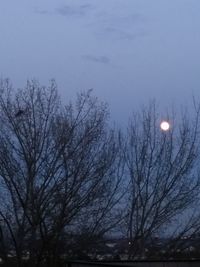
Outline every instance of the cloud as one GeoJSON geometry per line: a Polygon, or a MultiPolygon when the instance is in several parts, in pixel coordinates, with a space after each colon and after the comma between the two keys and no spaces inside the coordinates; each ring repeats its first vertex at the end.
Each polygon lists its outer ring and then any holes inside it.
{"type": "Polygon", "coordinates": [[[139,37],[143,37],[146,34],[143,28],[143,22],[145,21],[144,17],[140,14],[139,13],[123,14],[125,13],[120,14],[120,11],[118,14],[109,12],[109,13],[105,12],[101,12],[96,18],[96,23],[89,25],[91,26],[95,29],[94,31],[97,36],[104,38],[109,39],[113,41],[118,40],[130,40],[128,41],[134,40],[139,37]]]}
{"type": "Polygon", "coordinates": [[[118,41],[133,41],[137,39],[138,38],[145,37],[147,34],[146,30],[145,30],[141,28],[137,28],[131,29],[119,27],[115,27],[107,26],[109,27],[104,27],[96,29],[95,30],[94,32],[97,37],[105,40],[109,40],[113,42],[118,41]]]}
{"type": "Polygon", "coordinates": [[[119,28],[109,27],[105,27],[103,30],[103,34],[107,36],[105,37],[111,37],[112,39],[131,40],[135,39],[137,37],[142,35],[142,33],[139,33],[133,32],[119,28]]]}
{"type": "Polygon", "coordinates": [[[110,59],[108,57],[104,56],[97,56],[86,54],[88,55],[83,55],[82,58],[87,61],[96,62],[94,63],[108,64],[110,63],[110,59]]]}
{"type": "Polygon", "coordinates": [[[34,10],[34,12],[41,15],[45,15],[49,13],[46,9],[40,9],[39,7],[35,7],[34,10]]]}
{"type": "MultiPolygon", "coordinates": [[[[124,8],[115,10],[113,6],[113,8],[106,9],[102,6],[92,3],[87,0],[87,3],[73,2],[69,4],[58,6],[57,8],[53,7],[52,11],[48,11],[44,9],[37,8],[36,12],[42,14],[50,14],[62,16],[68,18],[77,19],[83,19],[83,27],[87,28],[88,31],[92,31],[92,34],[96,37],[102,39],[113,41],[133,41],[146,35],[146,30],[143,29],[143,22],[145,22],[145,18],[141,13],[137,12],[132,12],[132,10],[122,9],[124,8]]],[[[88,60],[92,61],[89,57],[88,60]]],[[[102,61],[106,61],[104,58],[102,61]]]]}
{"type": "Polygon", "coordinates": [[[88,12],[94,7],[90,4],[82,4],[78,5],[73,4],[71,5],[63,5],[59,7],[55,8],[51,9],[53,10],[47,9],[42,9],[38,7],[36,7],[34,11],[39,14],[43,15],[50,14],[55,14],[66,17],[82,17],[88,14],[88,12]]]}
{"type": "Polygon", "coordinates": [[[73,16],[85,16],[92,7],[90,4],[83,4],[81,5],[76,6],[74,5],[65,5],[56,9],[56,13],[62,16],[68,16],[66,17],[73,16]]]}

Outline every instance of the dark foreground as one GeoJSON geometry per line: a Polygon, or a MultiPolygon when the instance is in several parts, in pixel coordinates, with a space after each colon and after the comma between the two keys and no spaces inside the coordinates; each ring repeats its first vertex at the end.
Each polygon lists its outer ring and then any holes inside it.
{"type": "MultiPolygon", "coordinates": [[[[72,261],[56,263],[51,265],[49,265],[49,263],[39,265],[34,265],[34,263],[28,263],[26,262],[22,263],[21,267],[73,267],[121,267],[119,266],[126,267],[200,267],[200,260],[177,260],[161,261],[157,261],[159,260],[153,261],[142,260],[140,261],[116,261],[112,262],[108,261],[104,262],[105,261],[98,262],[100,261],[72,261]]],[[[0,267],[13,267],[17,266],[15,261],[9,261],[11,262],[5,264],[1,263],[0,267]]]]}

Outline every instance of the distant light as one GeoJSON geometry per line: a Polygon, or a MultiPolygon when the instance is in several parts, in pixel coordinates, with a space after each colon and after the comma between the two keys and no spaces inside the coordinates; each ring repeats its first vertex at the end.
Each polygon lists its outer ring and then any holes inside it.
{"type": "Polygon", "coordinates": [[[170,127],[170,126],[169,122],[165,121],[162,121],[160,125],[161,130],[166,131],[168,131],[170,127]]]}

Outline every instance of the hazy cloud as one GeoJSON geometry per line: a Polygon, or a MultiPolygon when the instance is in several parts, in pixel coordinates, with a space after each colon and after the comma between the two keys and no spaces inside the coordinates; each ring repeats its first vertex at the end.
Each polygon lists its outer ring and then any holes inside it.
{"type": "Polygon", "coordinates": [[[90,4],[74,5],[74,4],[72,5],[63,5],[59,7],[51,9],[42,9],[38,7],[35,8],[35,12],[41,14],[55,14],[68,17],[80,17],[84,16],[88,14],[89,10],[93,9],[93,6],[90,4]]]}
{"type": "Polygon", "coordinates": [[[84,60],[93,62],[97,63],[108,64],[110,63],[110,59],[108,57],[104,56],[97,56],[91,55],[87,54],[89,55],[83,55],[82,57],[84,60]]]}
{"type": "Polygon", "coordinates": [[[85,4],[81,5],[77,5],[79,6],[71,5],[65,5],[56,9],[56,12],[61,15],[64,16],[83,16],[87,14],[87,12],[93,7],[89,4],[85,4]]]}
{"type": "MultiPolygon", "coordinates": [[[[120,40],[129,41],[135,40],[137,38],[142,37],[146,34],[143,28],[143,23],[145,20],[144,16],[141,13],[124,10],[117,10],[112,9],[100,8],[96,5],[90,2],[84,4],[76,3],[76,2],[54,8],[51,12],[44,9],[37,9],[36,12],[44,15],[48,13],[51,14],[58,15],[69,18],[84,18],[84,27],[87,27],[89,31],[92,30],[92,32],[96,37],[106,39],[112,41],[120,40]]],[[[93,61],[97,60],[99,59],[89,57],[88,60],[93,61]]],[[[100,59],[100,62],[105,60],[100,59]]]]}
{"type": "Polygon", "coordinates": [[[95,27],[95,33],[99,36],[103,38],[114,40],[133,40],[138,37],[141,37],[145,35],[145,31],[143,29],[143,24],[142,24],[145,20],[143,16],[142,15],[138,13],[132,14],[114,14],[110,12],[108,13],[106,12],[102,12],[97,15],[96,20],[96,22],[93,26],[91,23],[91,26],[95,27]]]}
{"type": "Polygon", "coordinates": [[[34,10],[34,12],[42,15],[45,15],[49,13],[46,9],[40,9],[39,7],[35,7],[34,10]]]}
{"type": "Polygon", "coordinates": [[[120,39],[129,40],[133,40],[138,37],[144,35],[144,33],[140,32],[134,32],[128,31],[118,28],[111,27],[107,27],[103,29],[102,32],[106,37],[111,37],[113,39],[120,39]]]}

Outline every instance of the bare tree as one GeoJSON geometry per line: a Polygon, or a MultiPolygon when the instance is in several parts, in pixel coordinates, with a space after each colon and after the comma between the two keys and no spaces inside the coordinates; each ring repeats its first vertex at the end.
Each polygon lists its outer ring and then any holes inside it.
{"type": "MultiPolygon", "coordinates": [[[[88,218],[96,216],[96,227],[102,224],[104,218],[108,223],[108,214],[113,218],[112,222],[104,228],[103,234],[117,224],[114,219],[118,219],[115,208],[121,198],[119,191],[121,180],[120,161],[118,140],[113,130],[110,130],[107,122],[108,116],[107,106],[91,96],[90,92],[78,96],[76,104],[63,107],[57,94],[56,84],[52,81],[48,88],[40,86],[37,82],[28,82],[26,88],[14,91],[9,81],[3,80],[0,86],[0,121],[1,125],[0,132],[0,198],[4,200],[0,206],[0,229],[4,229],[1,241],[2,247],[1,252],[6,256],[13,249],[16,254],[18,266],[22,266],[22,259],[25,255],[25,251],[29,253],[29,265],[38,266],[45,262],[50,266],[55,266],[59,258],[59,245],[64,233],[77,231],[77,222],[84,216],[84,212],[88,214],[88,218]],[[6,253],[3,235],[9,236],[10,243],[6,253]]],[[[87,225],[88,221],[81,223],[87,225]]]]}
{"type": "Polygon", "coordinates": [[[29,240],[31,244],[30,250],[30,257],[34,256],[33,252],[36,240],[36,235],[39,225],[46,210],[45,205],[42,201],[41,197],[42,191],[48,184],[49,192],[55,186],[55,182],[52,182],[58,173],[58,166],[57,153],[52,137],[52,124],[58,108],[59,103],[54,81],[47,90],[41,87],[35,82],[28,82],[25,90],[19,90],[14,93],[9,81],[1,81],[0,112],[1,127],[0,134],[0,171],[2,187],[1,197],[5,199],[0,209],[0,216],[6,226],[12,241],[12,246],[16,253],[19,267],[20,266],[23,253],[29,240]]]}
{"type": "MultiPolygon", "coordinates": [[[[192,117],[185,112],[182,113],[182,117],[176,120],[174,114],[168,114],[167,117],[171,124],[169,131],[162,131],[159,126],[161,118],[156,107],[155,103],[151,103],[149,107],[143,109],[141,113],[135,113],[132,118],[128,127],[126,138],[126,143],[124,147],[124,152],[126,164],[127,177],[129,180],[129,193],[127,199],[127,217],[126,221],[128,234],[130,245],[129,257],[132,258],[139,254],[141,257],[144,253],[145,242],[157,234],[161,228],[173,227],[174,220],[179,216],[179,219],[185,213],[186,215],[188,210],[197,199],[199,195],[200,181],[197,166],[199,155],[198,147],[199,145],[199,116],[200,108],[196,107],[194,116],[192,117]]],[[[187,225],[188,230],[192,228],[187,225]]]]}
{"type": "Polygon", "coordinates": [[[53,221],[51,232],[53,232],[53,243],[54,245],[50,251],[50,254],[57,252],[55,244],[59,244],[59,239],[63,233],[70,232],[77,234],[82,231],[87,234],[89,242],[89,235],[103,235],[113,228],[121,218],[118,204],[122,197],[121,189],[123,169],[121,166],[121,152],[119,148],[119,142],[114,130],[110,130],[107,121],[107,107],[103,104],[99,104],[97,98],[93,98],[88,93],[79,95],[76,105],[75,111],[71,105],[67,106],[55,123],[53,134],[57,143],[56,144],[60,152],[60,160],[62,177],[55,191],[55,202],[59,207],[56,211],[56,217],[54,212],[50,220],[53,221]]]}

